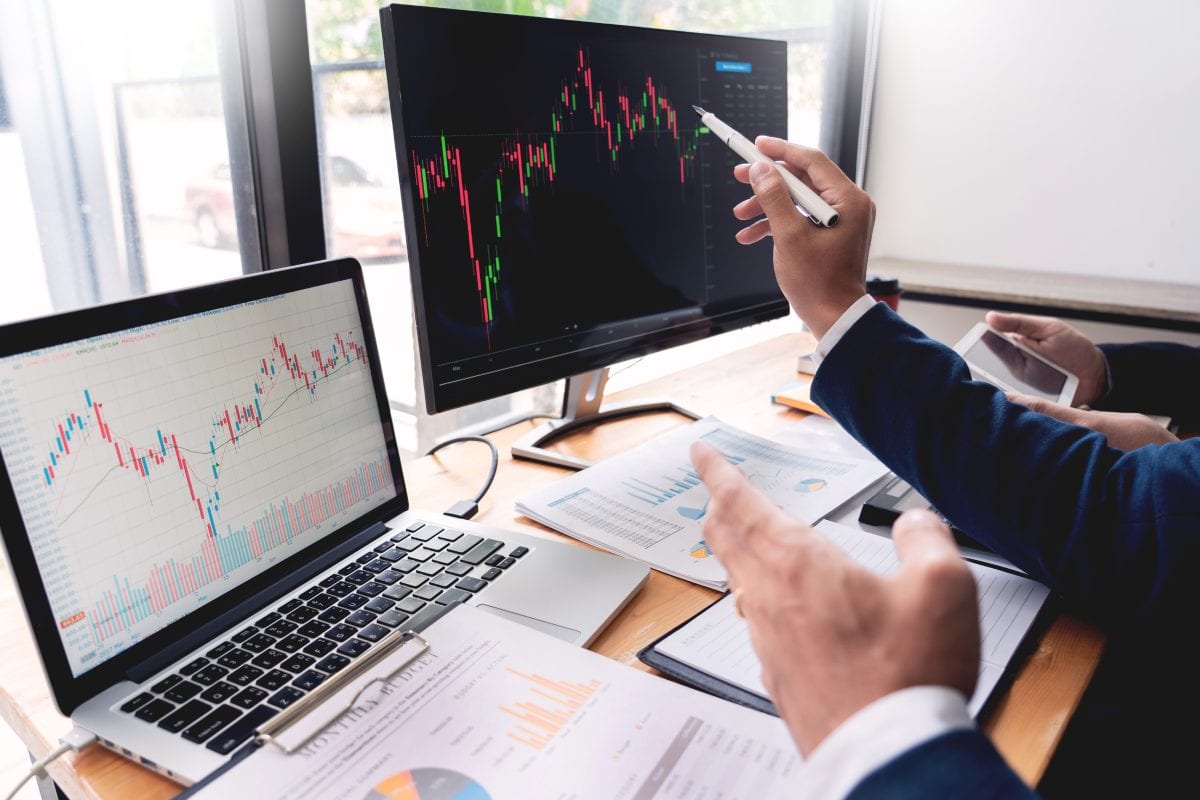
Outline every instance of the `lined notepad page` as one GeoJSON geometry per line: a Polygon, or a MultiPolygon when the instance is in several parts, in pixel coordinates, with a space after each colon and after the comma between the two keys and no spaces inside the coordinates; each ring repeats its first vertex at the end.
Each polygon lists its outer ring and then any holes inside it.
{"type": "MultiPolygon", "coordinates": [[[[968,566],[977,582],[982,633],[981,666],[979,681],[969,704],[971,714],[976,715],[998,683],[1049,594],[1045,586],[1027,578],[968,562],[968,566]]],[[[658,644],[655,650],[709,675],[765,697],[767,693],[761,681],[761,665],[752,648],[747,627],[733,612],[732,596],[727,596],[658,644]]],[[[899,562],[892,540],[827,520],[817,525],[816,530],[835,542],[855,560],[873,572],[886,575],[898,568],[899,562]]]]}

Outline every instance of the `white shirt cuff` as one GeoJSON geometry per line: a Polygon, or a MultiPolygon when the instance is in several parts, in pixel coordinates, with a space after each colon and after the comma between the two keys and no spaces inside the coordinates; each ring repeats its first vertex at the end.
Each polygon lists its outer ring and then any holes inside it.
{"type": "Polygon", "coordinates": [[[877,301],[868,294],[865,294],[846,309],[843,313],[818,342],[816,349],[812,355],[812,359],[818,366],[845,334],[877,301]]]}
{"type": "Polygon", "coordinates": [[[921,686],[904,689],[886,696],[861,709],[836,728],[810,755],[801,774],[801,796],[817,798],[842,798],[870,774],[913,747],[950,731],[974,727],[964,696],[958,691],[944,686],[921,686]]]}

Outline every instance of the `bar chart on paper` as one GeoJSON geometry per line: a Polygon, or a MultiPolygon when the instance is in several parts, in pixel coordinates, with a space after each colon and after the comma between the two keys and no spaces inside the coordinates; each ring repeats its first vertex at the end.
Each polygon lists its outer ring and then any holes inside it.
{"type": "Polygon", "coordinates": [[[750,434],[711,417],[698,421],[564,479],[518,501],[517,510],[542,523],[594,545],[641,560],[662,571],[714,588],[725,589],[725,573],[702,535],[701,528],[711,497],[691,463],[689,447],[698,440],[715,448],[757,488],[788,513],[811,524],[883,476],[887,470],[880,462],[788,446],[750,434]]]}
{"type": "Polygon", "coordinates": [[[594,679],[584,682],[576,682],[550,679],[538,674],[525,673],[509,667],[508,672],[527,684],[528,698],[513,703],[500,706],[500,711],[516,719],[514,726],[508,733],[509,739],[540,752],[553,743],[554,739],[572,720],[602,685],[601,681],[594,679]]]}
{"type": "Polygon", "coordinates": [[[70,662],[78,674],[237,585],[395,494],[370,375],[370,355],[363,346],[356,302],[349,284],[341,292],[312,289],[88,339],[0,363],[0,383],[6,413],[0,420],[5,460],[70,662]]]}

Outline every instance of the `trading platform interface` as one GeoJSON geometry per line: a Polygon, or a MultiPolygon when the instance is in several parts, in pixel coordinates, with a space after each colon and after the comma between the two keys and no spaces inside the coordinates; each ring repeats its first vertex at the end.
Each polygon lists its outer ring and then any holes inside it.
{"type": "Polygon", "coordinates": [[[740,226],[730,209],[749,194],[731,175],[738,157],[700,125],[692,104],[711,110],[745,134],[787,135],[786,45],[780,42],[395,6],[395,58],[403,128],[401,173],[408,181],[410,251],[415,249],[425,347],[436,385],[444,387],[561,354],[612,347],[629,338],[713,320],[722,314],[780,301],[767,247],[744,248],[733,239],[740,226]]]}
{"type": "Polygon", "coordinates": [[[0,446],[72,672],[78,676],[396,495],[370,370],[353,283],[349,279],[0,359],[0,446]]]}

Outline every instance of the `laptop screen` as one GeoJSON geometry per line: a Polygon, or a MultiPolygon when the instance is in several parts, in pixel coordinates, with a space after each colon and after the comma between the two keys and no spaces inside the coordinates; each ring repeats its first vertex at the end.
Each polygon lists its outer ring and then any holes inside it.
{"type": "Polygon", "coordinates": [[[77,677],[397,496],[370,364],[375,357],[360,317],[353,280],[345,279],[0,358],[0,448],[72,675],[77,677]]]}

